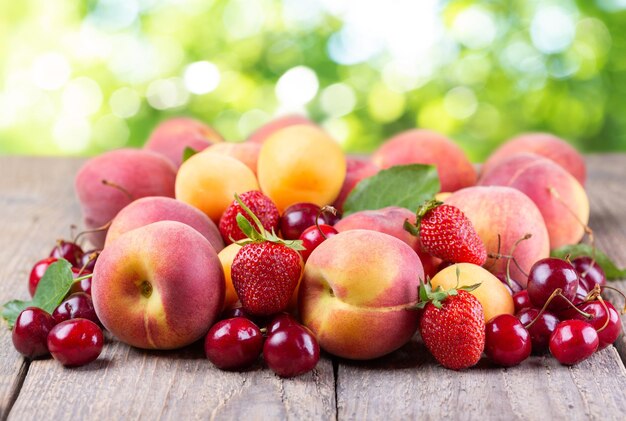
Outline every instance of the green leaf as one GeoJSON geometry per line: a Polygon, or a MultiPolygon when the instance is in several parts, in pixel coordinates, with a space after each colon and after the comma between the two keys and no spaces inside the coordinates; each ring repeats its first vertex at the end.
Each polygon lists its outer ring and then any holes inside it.
{"type": "Polygon", "coordinates": [[[416,210],[420,204],[434,196],[440,189],[440,182],[436,168],[430,165],[412,164],[401,166],[395,166],[381,171],[377,174],[358,183],[346,200],[343,207],[344,215],[364,210],[375,210],[390,206],[397,206],[416,210]]]}
{"type": "Polygon", "coordinates": [[[587,256],[594,257],[598,265],[604,270],[607,280],[613,280],[626,279],[626,268],[619,268],[607,255],[596,248],[594,253],[594,248],[587,244],[577,244],[573,245],[568,245],[560,247],[551,251],[551,256],[560,258],[564,258],[569,255],[573,259],[582,256],[587,256]]]}
{"type": "Polygon", "coordinates": [[[199,152],[199,151],[187,146],[184,150],[183,153],[182,158],[182,162],[184,162],[188,160],[191,157],[199,152]]]}
{"type": "Polygon", "coordinates": [[[35,295],[31,301],[12,300],[4,304],[2,311],[2,317],[6,320],[10,327],[12,327],[21,311],[28,307],[38,307],[51,314],[68,293],[74,281],[71,269],[71,265],[66,259],[61,259],[49,266],[38,284],[35,295]]]}

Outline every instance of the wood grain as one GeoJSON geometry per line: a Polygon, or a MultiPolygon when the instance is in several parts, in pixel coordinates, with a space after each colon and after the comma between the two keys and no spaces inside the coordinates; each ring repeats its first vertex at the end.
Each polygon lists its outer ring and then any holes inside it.
{"type": "MultiPolygon", "coordinates": [[[[29,299],[28,288],[28,276],[33,263],[46,256],[54,246],[56,239],[70,234],[70,224],[79,221],[79,214],[73,191],[73,177],[81,161],[68,159],[0,157],[0,305],[11,299],[29,299]]],[[[11,339],[11,334],[4,323],[0,323],[0,366],[0,419],[4,419],[28,369],[28,363],[14,350],[11,339]]]]}

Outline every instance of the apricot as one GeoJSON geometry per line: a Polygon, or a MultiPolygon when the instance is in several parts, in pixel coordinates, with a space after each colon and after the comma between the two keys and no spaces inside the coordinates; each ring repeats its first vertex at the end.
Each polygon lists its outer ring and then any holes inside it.
{"type": "Polygon", "coordinates": [[[217,224],[224,210],[232,203],[235,193],[242,193],[252,190],[258,190],[259,188],[255,175],[247,166],[237,159],[219,154],[203,151],[193,156],[182,164],[176,177],[175,190],[176,198],[197,208],[203,212],[217,224]]]}
{"type": "Polygon", "coordinates": [[[320,206],[332,203],[337,197],[341,189],[346,173],[346,160],[343,152],[337,143],[322,130],[316,127],[308,125],[294,125],[275,132],[262,146],[258,161],[258,177],[262,192],[272,199],[280,211],[293,204],[303,202],[310,202],[320,206]]]}
{"type": "Polygon", "coordinates": [[[218,253],[218,257],[221,263],[224,274],[225,282],[225,292],[224,309],[229,309],[234,307],[238,300],[238,296],[234,288],[231,276],[231,269],[232,263],[236,255],[242,246],[235,243],[232,243],[218,253]]]}

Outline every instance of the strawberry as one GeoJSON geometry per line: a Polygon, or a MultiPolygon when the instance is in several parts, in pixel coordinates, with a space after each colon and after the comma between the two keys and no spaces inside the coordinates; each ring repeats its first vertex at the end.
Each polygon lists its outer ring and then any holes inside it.
{"type": "Polygon", "coordinates": [[[420,302],[417,307],[423,309],[419,324],[420,333],[425,346],[442,366],[454,370],[461,370],[473,366],[480,360],[485,344],[485,325],[483,308],[478,300],[467,291],[479,287],[475,285],[469,287],[455,288],[444,292],[439,286],[437,290],[432,291],[429,284],[420,286],[420,302]]]}
{"type": "MultiPolygon", "coordinates": [[[[270,231],[278,229],[280,215],[278,209],[271,199],[259,191],[249,191],[239,195],[240,199],[258,218],[261,222],[265,230],[270,231]]],[[[219,230],[226,244],[247,238],[238,225],[236,218],[239,213],[242,213],[242,208],[235,199],[228,207],[221,216],[219,223],[219,230]]],[[[250,223],[254,222],[247,213],[243,213],[250,223]]]]}
{"type": "Polygon", "coordinates": [[[434,200],[428,200],[417,209],[417,220],[414,226],[407,220],[404,225],[405,229],[415,236],[419,236],[423,249],[433,256],[454,263],[472,263],[478,265],[482,265],[486,262],[487,254],[485,246],[475,230],[471,222],[459,208],[434,200]]]}
{"type": "Polygon", "coordinates": [[[253,212],[236,195],[236,201],[252,220],[256,227],[240,212],[236,218],[238,226],[247,238],[237,243],[243,246],[236,255],[231,266],[231,276],[235,290],[241,302],[243,310],[247,313],[254,316],[265,316],[280,312],[285,310],[297,286],[302,274],[303,268],[302,258],[298,250],[303,250],[302,241],[286,241],[277,237],[274,231],[268,232],[253,212]]]}

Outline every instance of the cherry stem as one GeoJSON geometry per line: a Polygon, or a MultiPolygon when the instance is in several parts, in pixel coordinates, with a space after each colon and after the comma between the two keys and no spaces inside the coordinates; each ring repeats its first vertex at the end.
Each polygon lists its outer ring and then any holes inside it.
{"type": "Polygon", "coordinates": [[[530,328],[542,315],[547,309],[552,300],[553,300],[558,296],[564,300],[573,308],[580,314],[584,316],[585,318],[590,319],[592,315],[584,312],[576,307],[569,299],[562,294],[562,288],[556,288],[547,300],[540,311],[534,319],[525,326],[526,329],[530,328]]]}
{"type": "Polygon", "coordinates": [[[114,188],[118,190],[127,196],[127,197],[131,202],[135,200],[132,194],[126,189],[118,184],[115,183],[105,179],[102,179],[101,182],[103,185],[114,188]]]}
{"type": "Polygon", "coordinates": [[[596,285],[597,288],[598,286],[601,290],[608,289],[612,290],[614,291],[621,295],[624,299],[625,303],[624,302],[624,306],[621,311],[621,314],[626,314],[626,295],[620,290],[616,288],[610,286],[604,285],[606,286],[599,287],[599,285],[596,285]]]}
{"type": "Polygon", "coordinates": [[[79,238],[86,234],[94,233],[108,230],[112,223],[112,221],[110,221],[105,224],[99,227],[92,229],[83,231],[79,233],[74,237],[73,242],[77,244],[78,244],[78,242],[79,238]]]}
{"type": "Polygon", "coordinates": [[[78,282],[93,277],[93,274],[89,273],[91,274],[88,274],[75,278],[73,282],[78,282]]]}
{"type": "Polygon", "coordinates": [[[602,297],[599,295],[597,298],[600,302],[604,308],[606,313],[606,320],[602,327],[599,329],[597,329],[597,333],[599,333],[607,327],[610,321],[610,312],[607,305],[606,304],[602,297]]]}
{"type": "Polygon", "coordinates": [[[88,265],[99,256],[100,252],[101,251],[95,251],[91,253],[88,255],[89,258],[83,265],[80,269],[78,275],[79,276],[83,273],[88,265]]]}
{"type": "Polygon", "coordinates": [[[319,225],[319,220],[322,216],[323,214],[328,212],[335,216],[337,215],[337,209],[332,206],[328,205],[324,205],[326,206],[321,207],[317,214],[315,222],[315,224],[318,230],[324,239],[328,238],[324,232],[322,230],[319,225]]]}
{"type": "MultiPolygon", "coordinates": [[[[519,265],[514,257],[513,258],[515,250],[520,243],[531,238],[533,234],[527,233],[521,238],[517,240],[511,248],[509,253],[512,258],[507,261],[506,270],[506,279],[507,283],[512,290],[513,288],[511,281],[510,272],[510,266],[511,260],[515,261],[519,270],[519,265]]],[[[520,268],[520,270],[525,276],[529,276],[524,273],[520,268]]]]}

